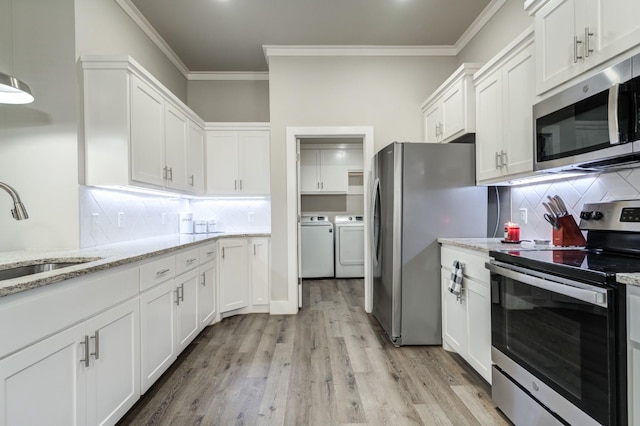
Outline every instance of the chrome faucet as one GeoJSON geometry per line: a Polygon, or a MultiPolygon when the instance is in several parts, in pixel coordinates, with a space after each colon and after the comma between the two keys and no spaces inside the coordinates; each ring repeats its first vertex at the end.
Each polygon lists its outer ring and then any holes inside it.
{"type": "Polygon", "coordinates": [[[5,190],[13,199],[14,207],[11,211],[13,218],[17,220],[21,220],[28,219],[28,214],[25,208],[20,199],[20,197],[16,190],[10,186],[4,183],[0,182],[0,188],[5,190]]]}

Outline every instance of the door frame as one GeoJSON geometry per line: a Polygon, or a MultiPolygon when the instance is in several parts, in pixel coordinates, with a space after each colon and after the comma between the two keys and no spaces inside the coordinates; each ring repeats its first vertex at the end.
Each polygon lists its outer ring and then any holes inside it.
{"type": "Polygon", "coordinates": [[[286,127],[286,139],[287,213],[287,221],[288,299],[289,310],[294,313],[298,311],[298,279],[299,275],[298,262],[298,205],[299,201],[297,140],[301,138],[329,138],[333,137],[342,138],[349,137],[362,139],[363,153],[364,197],[364,220],[365,232],[364,236],[365,252],[364,276],[365,292],[365,311],[370,313],[372,309],[372,274],[370,254],[370,234],[369,230],[371,225],[369,211],[372,181],[372,164],[374,152],[374,126],[328,126],[324,127],[286,127]]]}

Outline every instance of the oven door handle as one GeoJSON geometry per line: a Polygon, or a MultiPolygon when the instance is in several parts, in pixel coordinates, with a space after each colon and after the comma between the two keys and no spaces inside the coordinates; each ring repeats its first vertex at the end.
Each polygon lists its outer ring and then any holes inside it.
{"type": "Polygon", "coordinates": [[[518,281],[529,285],[563,295],[595,305],[607,308],[607,294],[605,289],[590,290],[572,286],[568,284],[559,283],[546,279],[518,272],[490,263],[485,263],[486,268],[495,273],[518,281]]]}

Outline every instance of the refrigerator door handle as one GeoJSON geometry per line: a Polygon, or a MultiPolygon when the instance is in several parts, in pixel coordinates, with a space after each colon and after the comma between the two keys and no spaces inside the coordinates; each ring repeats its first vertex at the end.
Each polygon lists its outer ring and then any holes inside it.
{"type": "Polygon", "coordinates": [[[380,225],[379,223],[380,219],[380,215],[375,213],[380,209],[378,205],[380,198],[379,196],[380,192],[380,179],[376,178],[373,185],[373,189],[371,199],[370,224],[369,232],[370,232],[372,256],[375,265],[379,264],[380,231],[379,233],[380,225]]]}

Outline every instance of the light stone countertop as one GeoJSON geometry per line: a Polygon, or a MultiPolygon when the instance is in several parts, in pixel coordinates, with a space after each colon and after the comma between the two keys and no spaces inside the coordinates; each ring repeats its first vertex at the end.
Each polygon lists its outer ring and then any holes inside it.
{"type": "MultiPolygon", "coordinates": [[[[549,249],[558,249],[560,248],[549,245],[537,245],[532,242],[525,241],[515,244],[501,242],[502,238],[438,238],[437,241],[443,245],[448,245],[473,250],[486,253],[493,250],[499,250],[538,249],[542,250],[549,249]]],[[[564,246],[560,249],[566,249],[564,246]]]]}
{"type": "Polygon", "coordinates": [[[640,286],[640,273],[622,273],[620,274],[616,274],[616,279],[618,283],[622,283],[624,284],[631,285],[640,286]]]}
{"type": "Polygon", "coordinates": [[[89,260],[88,262],[59,269],[6,280],[0,281],[0,298],[77,277],[161,255],[209,242],[213,243],[220,238],[247,237],[269,237],[271,233],[213,233],[211,234],[178,234],[137,240],[83,249],[65,250],[27,250],[0,252],[0,270],[40,263],[89,260]]]}

